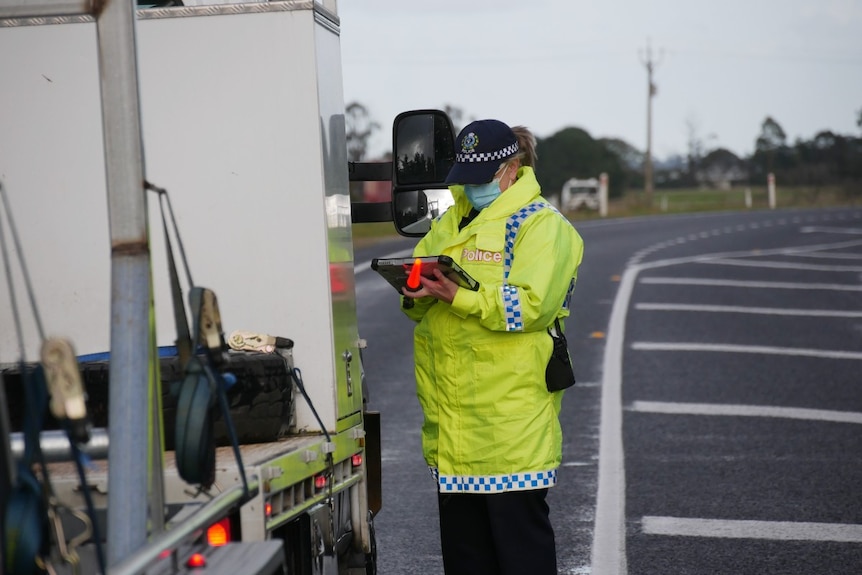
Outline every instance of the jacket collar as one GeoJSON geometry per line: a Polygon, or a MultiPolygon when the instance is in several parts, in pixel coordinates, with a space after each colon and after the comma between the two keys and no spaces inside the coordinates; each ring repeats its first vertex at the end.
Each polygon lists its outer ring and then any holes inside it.
{"type": "MultiPolygon", "coordinates": [[[[475,220],[482,220],[502,218],[507,218],[520,208],[533,201],[541,195],[541,189],[532,167],[522,166],[518,171],[516,181],[499,196],[494,202],[479,213],[475,220]]],[[[469,213],[472,207],[464,192],[464,185],[455,185],[450,187],[458,214],[457,221],[469,213]]]]}

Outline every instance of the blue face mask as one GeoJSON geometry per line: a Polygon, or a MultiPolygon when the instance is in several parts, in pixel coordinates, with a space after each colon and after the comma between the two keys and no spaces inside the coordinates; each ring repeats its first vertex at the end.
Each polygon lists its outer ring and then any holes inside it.
{"type": "Polygon", "coordinates": [[[486,184],[476,185],[465,185],[464,190],[466,197],[474,208],[480,211],[492,203],[495,199],[501,195],[501,191],[498,180],[494,180],[486,184]]]}

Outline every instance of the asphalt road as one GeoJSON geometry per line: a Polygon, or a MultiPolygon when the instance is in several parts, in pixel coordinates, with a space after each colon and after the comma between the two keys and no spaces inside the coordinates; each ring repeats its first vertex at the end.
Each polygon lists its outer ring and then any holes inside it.
{"type": "MultiPolygon", "coordinates": [[[[558,485],[549,493],[561,574],[862,574],[862,345],[862,209],[796,210],[784,210],[595,221],[577,225],[587,247],[566,329],[579,383],[566,393],[561,417],[565,444],[558,485]]],[[[419,432],[421,415],[414,391],[411,323],[400,313],[395,290],[368,268],[370,257],[408,253],[414,241],[407,239],[356,251],[360,335],[369,342],[364,357],[371,407],[383,414],[383,509],[376,519],[380,575],[442,574],[434,485],[421,456],[419,432]]]]}

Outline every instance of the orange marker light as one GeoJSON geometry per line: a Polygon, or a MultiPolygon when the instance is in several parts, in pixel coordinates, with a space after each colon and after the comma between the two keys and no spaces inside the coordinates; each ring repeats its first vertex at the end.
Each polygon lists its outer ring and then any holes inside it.
{"type": "Polygon", "coordinates": [[[421,285],[420,277],[421,273],[421,269],[422,263],[420,258],[416,258],[413,265],[410,273],[407,280],[407,287],[411,289],[418,289],[421,285]]]}

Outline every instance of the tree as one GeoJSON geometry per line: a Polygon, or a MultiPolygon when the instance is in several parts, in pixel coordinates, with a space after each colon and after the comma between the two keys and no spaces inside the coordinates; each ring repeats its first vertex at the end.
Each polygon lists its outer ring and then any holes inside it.
{"type": "Polygon", "coordinates": [[[570,127],[562,130],[545,139],[540,139],[537,144],[537,159],[536,174],[546,197],[559,197],[564,183],[572,178],[594,178],[604,171],[609,177],[609,195],[613,197],[620,196],[627,185],[628,177],[622,159],[599,141],[594,140],[584,129],[570,127]]]}
{"type": "Polygon", "coordinates": [[[766,117],[761,126],[761,133],[758,137],[755,144],[755,150],[768,153],[777,151],[786,146],[786,134],[781,126],[772,117],[766,117]]]}
{"type": "Polygon", "coordinates": [[[697,174],[701,169],[701,162],[708,153],[707,148],[707,140],[715,140],[715,134],[710,134],[704,139],[700,134],[700,124],[696,117],[690,116],[685,121],[687,137],[687,155],[686,159],[687,167],[687,171],[684,181],[688,184],[694,184],[697,180],[697,174]]]}
{"type": "Polygon", "coordinates": [[[379,124],[371,118],[369,112],[365,106],[357,102],[353,102],[347,105],[345,113],[346,133],[348,160],[354,162],[364,161],[368,148],[368,142],[373,133],[380,128],[379,124]]]}
{"type": "Polygon", "coordinates": [[[695,175],[696,181],[701,185],[722,189],[729,189],[733,183],[746,180],[748,175],[744,161],[728,150],[723,148],[719,148],[710,152],[701,160],[699,168],[695,175]]]}
{"type": "Polygon", "coordinates": [[[769,173],[792,168],[794,164],[793,154],[786,142],[787,138],[786,134],[778,122],[770,117],[766,117],[761,126],[761,131],[755,143],[755,151],[752,157],[752,165],[756,178],[761,179],[769,173]]]}
{"type": "Polygon", "coordinates": [[[445,104],[443,109],[452,122],[456,137],[465,124],[464,113],[462,109],[458,107],[449,104],[445,104]]]}
{"type": "Polygon", "coordinates": [[[643,165],[645,154],[632,145],[619,138],[603,138],[599,140],[608,150],[617,155],[628,169],[637,170],[643,165]]]}

